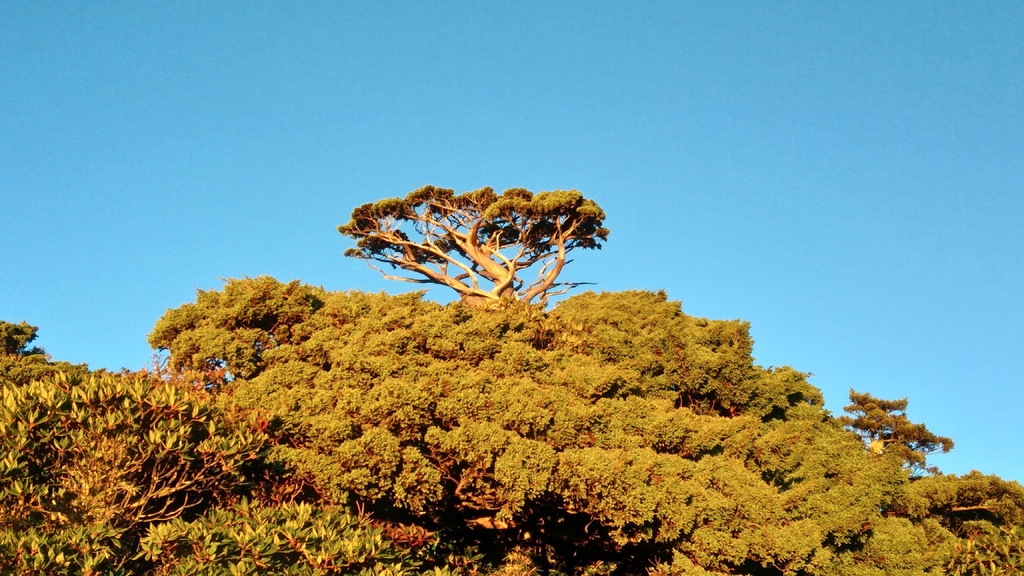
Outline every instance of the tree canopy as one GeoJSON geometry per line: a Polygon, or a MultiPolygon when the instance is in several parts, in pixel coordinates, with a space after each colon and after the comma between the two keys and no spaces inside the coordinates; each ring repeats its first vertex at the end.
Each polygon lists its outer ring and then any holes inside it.
{"type": "Polygon", "coordinates": [[[602,227],[605,214],[596,203],[574,190],[558,190],[535,194],[522,188],[507,189],[499,197],[490,186],[459,195],[452,190],[428,185],[412,192],[403,199],[392,198],[362,205],[355,209],[348,223],[337,228],[341,233],[356,240],[357,247],[346,251],[346,255],[383,264],[412,273],[413,277],[397,276],[381,271],[389,279],[448,286],[469,303],[483,305],[508,297],[528,302],[564,292],[579,283],[557,281],[571,250],[600,248],[601,242],[607,240],[608,230],[602,227]],[[523,275],[533,268],[537,278],[530,280],[523,275]]]}
{"type": "Polygon", "coordinates": [[[1024,564],[1024,486],[979,472],[949,476],[926,464],[927,455],[950,450],[953,442],[907,419],[908,400],[887,400],[851,390],[847,415],[833,417],[819,392],[798,369],[756,365],[748,323],[689,316],[663,292],[581,293],[546,308],[546,298],[579,284],[556,280],[574,248],[597,248],[607,237],[600,208],[574,191],[479,190],[462,195],[427,186],[406,197],[361,206],[341,231],[359,241],[350,254],[419,275],[405,280],[447,285],[463,296],[447,306],[423,300],[423,293],[396,295],[341,292],[265,277],[231,280],[164,314],[148,338],[164,359],[148,370],[113,374],[53,360],[33,343],[37,327],[0,321],[0,570],[6,574],[240,575],[245,574],[435,576],[615,575],[887,576],[1019,574],[1024,564]],[[528,282],[520,274],[535,266],[538,277],[528,282]]]}
{"type": "Polygon", "coordinates": [[[16,574],[422,574],[467,576],[525,574],[863,576],[938,574],[1013,574],[1024,561],[1024,486],[979,472],[957,477],[925,468],[915,454],[944,445],[905,420],[905,403],[856,394],[850,416],[832,417],[806,375],[788,367],[766,368],[756,365],[746,322],[692,317],[660,292],[580,293],[551,309],[510,300],[491,308],[423,301],[421,294],[391,295],[341,292],[263,277],[232,281],[164,314],[149,337],[152,346],[168,351],[166,364],[149,372],[116,374],[66,371],[29,346],[36,329],[11,323],[12,344],[3,351],[11,366],[45,367],[35,377],[16,370],[0,373],[0,572],[16,574]]]}
{"type": "Polygon", "coordinates": [[[906,414],[909,399],[891,400],[879,399],[868,393],[860,393],[850,390],[851,404],[845,407],[844,411],[854,416],[840,416],[839,421],[862,437],[872,452],[877,454],[892,453],[902,460],[914,474],[938,472],[937,468],[926,466],[926,459],[929,454],[950,452],[954,444],[950,438],[938,436],[928,430],[926,425],[911,423],[906,414]]]}
{"type": "MultiPolygon", "coordinates": [[[[209,386],[209,377],[189,371],[86,374],[56,372],[24,384],[0,374],[0,572],[13,575],[186,574],[220,575],[270,573],[305,575],[350,574],[412,574],[420,563],[412,549],[395,545],[381,526],[373,526],[367,517],[347,508],[299,502],[289,494],[294,485],[266,461],[268,435],[259,410],[241,410],[209,386]]],[[[450,573],[441,566],[435,576],[450,573]]]]}
{"type": "Polygon", "coordinates": [[[224,367],[223,389],[242,410],[268,410],[269,457],[310,490],[313,501],[332,506],[354,505],[378,519],[425,531],[464,554],[483,553],[473,566],[501,566],[552,573],[681,574],[937,574],[979,559],[963,551],[963,541],[998,551],[999,526],[1017,526],[1024,507],[1024,488],[991,476],[910,475],[903,454],[878,454],[823,408],[821,395],[798,370],[756,366],[747,323],[690,317],[660,292],[579,293],[550,310],[516,303],[485,311],[459,303],[441,306],[413,294],[394,296],[329,292],[315,287],[258,278],[234,281],[166,314],[149,339],[154,346],[169,350],[172,370],[224,367]]]}

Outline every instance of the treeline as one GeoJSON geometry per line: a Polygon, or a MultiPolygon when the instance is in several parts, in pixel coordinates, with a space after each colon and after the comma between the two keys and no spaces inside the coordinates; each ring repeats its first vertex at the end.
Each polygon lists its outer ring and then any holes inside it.
{"type": "Polygon", "coordinates": [[[747,323],[690,317],[661,292],[587,293],[568,298],[551,310],[510,300],[495,309],[428,302],[419,296],[339,292],[264,277],[229,281],[221,291],[200,291],[195,302],[167,311],[148,339],[167,361],[144,372],[110,374],[52,360],[33,344],[35,326],[0,322],[0,572],[14,574],[654,574],[842,575],[1013,574],[1024,566],[1024,487],[981,472],[948,476],[927,465],[927,454],[950,449],[952,441],[906,419],[906,404],[855,391],[844,417],[824,411],[821,393],[796,369],[757,366],[747,323]]]}

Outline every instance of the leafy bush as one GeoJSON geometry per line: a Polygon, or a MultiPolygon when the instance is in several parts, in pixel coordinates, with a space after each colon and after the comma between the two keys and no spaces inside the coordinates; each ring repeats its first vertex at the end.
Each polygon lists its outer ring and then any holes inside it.
{"type": "Polygon", "coordinates": [[[153,526],[140,544],[139,556],[155,563],[154,575],[233,575],[262,573],[300,575],[358,574],[363,575],[412,573],[417,564],[408,550],[398,549],[383,533],[382,529],[369,526],[367,521],[342,510],[313,507],[307,504],[290,504],[268,507],[243,500],[227,509],[214,509],[191,522],[180,518],[153,526]]]}
{"type": "Polygon", "coordinates": [[[948,567],[950,575],[1006,576],[1024,573],[1024,526],[1003,526],[998,529],[984,528],[975,530],[965,540],[958,542],[948,567]]]}
{"type": "Polygon", "coordinates": [[[131,565],[128,554],[150,524],[195,513],[245,485],[245,466],[260,456],[264,439],[249,420],[217,408],[210,393],[177,380],[166,381],[147,374],[72,376],[62,373],[22,386],[7,381],[0,388],[0,569],[13,573],[110,572],[131,565]]]}

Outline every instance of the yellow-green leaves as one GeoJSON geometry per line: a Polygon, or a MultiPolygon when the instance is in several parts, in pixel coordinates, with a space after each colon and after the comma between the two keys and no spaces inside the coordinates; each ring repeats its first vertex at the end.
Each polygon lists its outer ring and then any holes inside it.
{"type": "Polygon", "coordinates": [[[417,563],[409,551],[398,549],[383,533],[382,529],[371,526],[368,521],[336,508],[316,508],[306,504],[288,504],[271,507],[244,500],[232,506],[213,510],[193,521],[176,520],[153,526],[141,541],[137,558],[154,564],[153,576],[190,576],[196,574],[239,574],[342,575],[413,574],[417,563]]]}
{"type": "Polygon", "coordinates": [[[95,375],[84,377],[62,373],[21,387],[11,383],[0,386],[0,559],[0,569],[48,571],[26,556],[26,538],[38,540],[39,558],[45,558],[48,566],[69,566],[77,570],[116,569],[123,563],[121,534],[135,535],[149,523],[173,519],[243,484],[241,466],[259,457],[263,440],[248,421],[223,414],[208,392],[175,380],[162,380],[149,374],[95,375]]]}
{"type": "Polygon", "coordinates": [[[851,389],[850,396],[851,404],[843,409],[854,416],[840,416],[839,421],[862,437],[871,452],[878,456],[888,453],[903,461],[910,471],[916,475],[924,473],[936,473],[939,469],[926,467],[926,458],[928,454],[949,452],[953,447],[953,442],[950,438],[938,436],[928,430],[924,425],[910,422],[905,413],[908,403],[906,398],[899,400],[886,400],[877,398],[868,393],[857,393],[851,389]]]}
{"type": "Polygon", "coordinates": [[[1024,527],[1019,526],[1004,526],[997,529],[977,527],[965,540],[959,541],[954,545],[953,556],[949,563],[947,573],[952,575],[1007,576],[1024,573],[1024,527]]]}
{"type": "MultiPolygon", "coordinates": [[[[457,303],[445,306],[423,301],[420,295],[336,293],[260,278],[230,281],[222,292],[200,294],[199,302],[164,316],[157,339],[179,370],[217,365],[235,377],[214,388],[227,405],[267,413],[271,463],[282,472],[282,484],[325,505],[352,503],[384,519],[439,534],[457,550],[432,565],[466,566],[474,546],[525,571],[542,566],[564,573],[643,573],[656,565],[661,573],[700,574],[868,575],[941,573],[947,564],[956,526],[1020,523],[1024,500],[1018,485],[977,478],[929,477],[912,481],[896,456],[874,457],[854,434],[822,408],[822,396],[797,369],[756,366],[747,323],[690,317],[662,293],[580,294],[549,311],[521,304],[483,310],[457,303]],[[285,295],[312,295],[299,313],[285,295]]],[[[507,201],[520,204],[537,199],[520,190],[507,201]]],[[[171,442],[163,432],[156,444],[171,442]]]]}

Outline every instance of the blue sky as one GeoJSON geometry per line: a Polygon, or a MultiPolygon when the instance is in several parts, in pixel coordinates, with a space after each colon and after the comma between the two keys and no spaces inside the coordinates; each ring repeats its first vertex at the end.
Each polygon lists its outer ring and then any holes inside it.
{"type": "Polygon", "coordinates": [[[357,204],[408,192],[426,183],[463,190],[479,188],[579,189],[606,209],[611,236],[604,250],[580,255],[563,278],[598,282],[597,290],[664,289],[692,315],[750,320],[758,362],[812,372],[832,411],[841,411],[850,388],[888,398],[910,397],[910,418],[956,440],[957,448],[934,462],[950,473],[975,469],[1023,480],[1024,396],[1024,7],[1021,3],[743,2],[716,3],[468,2],[59,3],[10,1],[0,7],[0,316],[41,326],[39,343],[56,358],[116,369],[142,367],[152,357],[144,338],[161,314],[230,277],[269,275],[340,289],[404,291],[414,286],[383,281],[362,263],[341,256],[350,243],[335,231],[357,204]]]}

